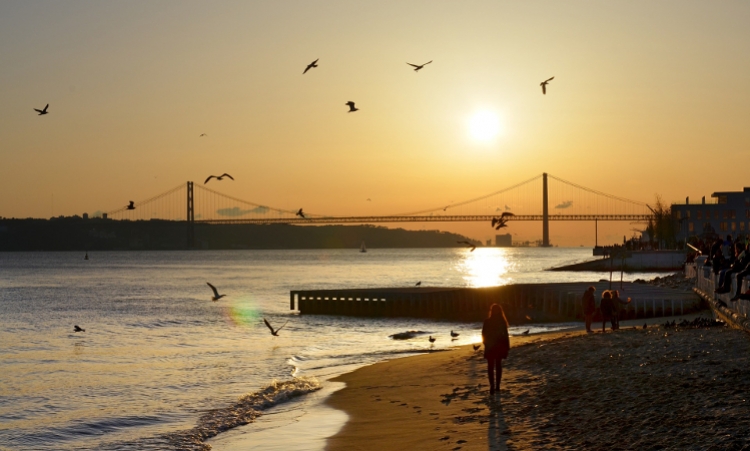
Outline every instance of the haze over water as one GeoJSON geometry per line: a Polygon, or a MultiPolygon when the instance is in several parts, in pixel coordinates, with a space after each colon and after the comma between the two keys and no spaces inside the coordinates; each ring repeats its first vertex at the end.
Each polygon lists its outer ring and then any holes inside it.
{"type": "Polygon", "coordinates": [[[436,349],[451,345],[447,332],[452,329],[462,333],[455,345],[478,341],[480,324],[439,322],[411,319],[376,319],[324,316],[301,316],[289,310],[289,290],[296,289],[358,287],[411,286],[420,279],[423,286],[482,286],[521,282],[597,280],[604,274],[544,272],[546,268],[589,258],[591,249],[535,248],[478,248],[473,254],[464,249],[372,250],[365,254],[353,250],[158,252],[94,252],[86,262],[81,253],[0,253],[0,315],[4,321],[0,333],[0,450],[123,449],[172,449],[157,438],[163,433],[193,428],[201,412],[231,405],[239,396],[297,375],[317,376],[321,381],[364,364],[428,350],[426,337],[405,341],[390,341],[388,335],[407,330],[423,330],[437,336],[436,349]],[[272,337],[262,322],[263,316],[277,327],[290,320],[278,337],[272,337]],[[207,280],[228,296],[211,303],[207,280]],[[74,324],[86,329],[86,333],[73,333],[74,324]]]}

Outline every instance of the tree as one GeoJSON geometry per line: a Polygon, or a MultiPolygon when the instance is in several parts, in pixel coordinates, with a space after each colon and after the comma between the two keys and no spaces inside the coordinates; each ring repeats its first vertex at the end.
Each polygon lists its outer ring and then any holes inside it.
{"type": "Polygon", "coordinates": [[[677,224],[676,220],[672,216],[671,206],[666,205],[659,194],[655,194],[655,200],[654,207],[649,207],[652,213],[652,217],[648,223],[647,230],[651,238],[656,240],[659,248],[675,248],[676,244],[677,224]]]}

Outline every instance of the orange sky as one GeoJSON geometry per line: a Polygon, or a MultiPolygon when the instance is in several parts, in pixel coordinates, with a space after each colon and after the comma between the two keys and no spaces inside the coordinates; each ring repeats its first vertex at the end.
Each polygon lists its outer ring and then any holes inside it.
{"type": "MultiPolygon", "coordinates": [[[[748,186],[743,160],[750,144],[750,2],[646,1],[398,1],[361,2],[339,1],[223,2],[81,2],[3,1],[0,13],[0,217],[47,217],[117,209],[131,199],[145,199],[191,179],[201,183],[207,175],[230,172],[237,180],[213,188],[239,198],[290,210],[305,206],[306,211],[337,215],[386,214],[418,210],[484,195],[546,172],[597,190],[650,203],[657,193],[670,202],[748,186]],[[501,132],[486,143],[469,136],[468,118],[482,109],[497,114],[501,132]],[[421,63],[435,61],[416,74],[405,62],[421,63]],[[302,76],[305,65],[318,57],[320,66],[302,76]],[[348,115],[345,101],[354,100],[361,111],[348,115]],[[49,115],[38,117],[33,110],[50,103],[49,115]],[[538,83],[553,76],[544,96],[538,83]]],[[[593,223],[552,224],[551,242],[562,245],[594,244],[593,223]]],[[[487,224],[422,224],[416,228],[454,230],[481,240],[495,235],[487,224]]],[[[600,224],[600,242],[619,241],[637,224],[600,224]]],[[[541,223],[516,224],[511,232],[521,239],[541,238],[541,223]]]]}

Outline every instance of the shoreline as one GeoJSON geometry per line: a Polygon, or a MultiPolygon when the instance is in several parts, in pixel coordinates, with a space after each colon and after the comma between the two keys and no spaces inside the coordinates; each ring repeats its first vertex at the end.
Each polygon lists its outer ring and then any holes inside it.
{"type": "Polygon", "coordinates": [[[624,322],[619,332],[587,334],[581,329],[512,339],[510,357],[505,362],[500,394],[490,397],[486,380],[486,364],[480,352],[466,346],[443,352],[392,360],[364,367],[333,379],[347,386],[328,397],[325,404],[348,413],[349,421],[327,441],[327,451],[393,449],[427,450],[576,449],[739,449],[750,444],[750,343],[745,333],[728,327],[668,329],[658,326],[665,317],[642,330],[643,320],[624,322]]]}

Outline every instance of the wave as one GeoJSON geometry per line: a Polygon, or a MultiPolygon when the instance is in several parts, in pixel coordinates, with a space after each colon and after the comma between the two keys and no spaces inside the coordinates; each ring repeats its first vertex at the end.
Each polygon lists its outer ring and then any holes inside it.
{"type": "Polygon", "coordinates": [[[256,418],[262,415],[262,411],[279,404],[320,389],[321,385],[316,378],[309,377],[300,377],[292,380],[280,382],[276,381],[259,391],[241,396],[236,403],[229,407],[212,410],[200,417],[196,426],[191,429],[168,434],[163,437],[176,449],[185,450],[206,451],[211,449],[210,445],[206,444],[205,440],[227,430],[253,422],[256,418]]]}

